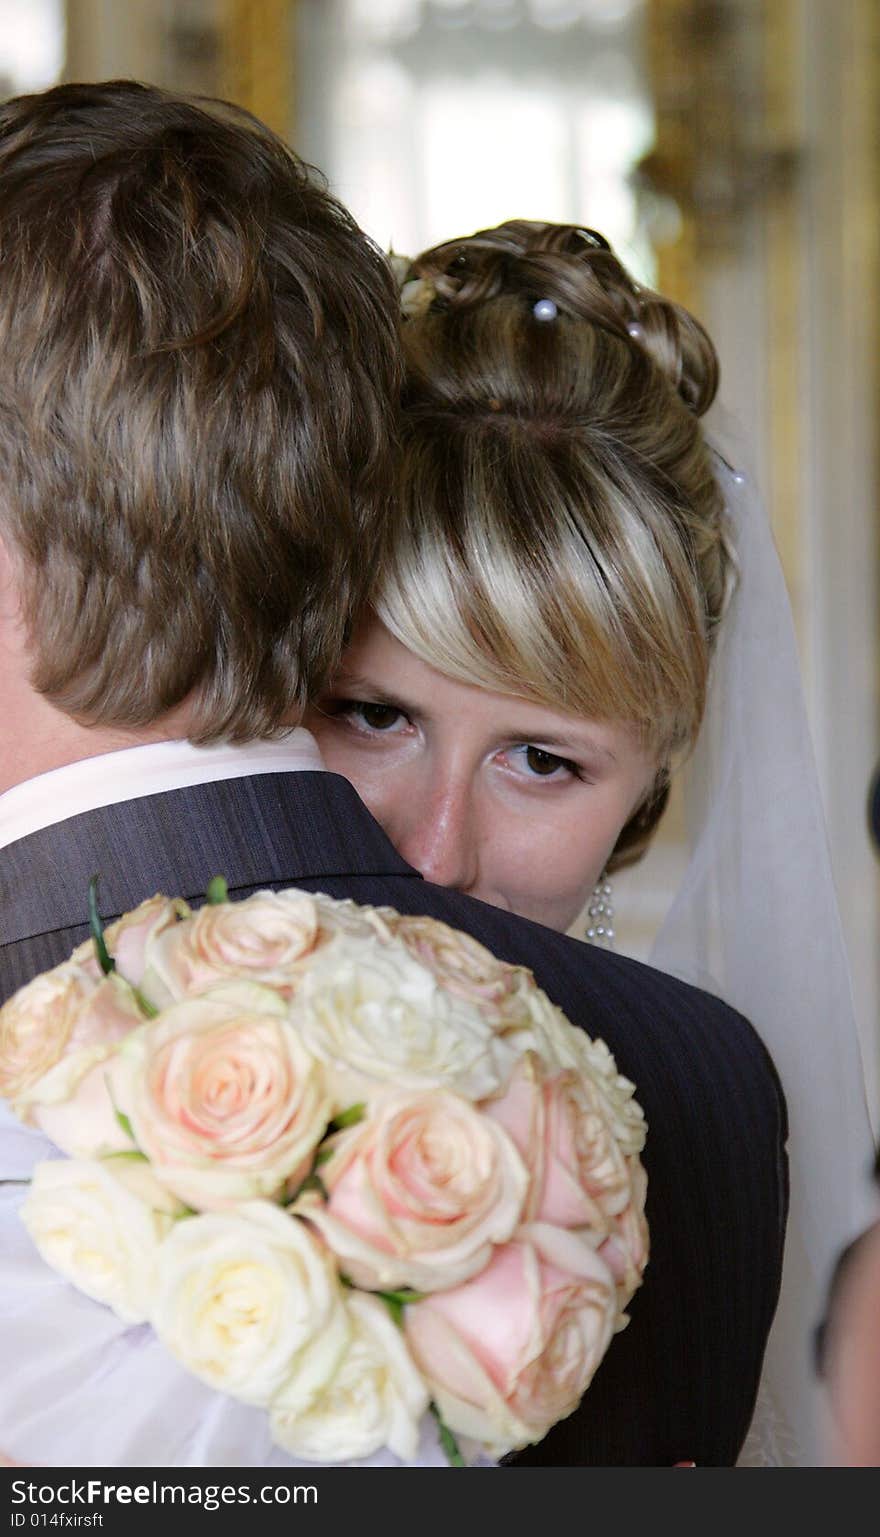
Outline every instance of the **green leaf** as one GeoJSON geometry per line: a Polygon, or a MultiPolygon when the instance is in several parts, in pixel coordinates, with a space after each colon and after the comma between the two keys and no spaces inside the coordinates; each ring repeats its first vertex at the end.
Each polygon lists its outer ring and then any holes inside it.
{"type": "Polygon", "coordinates": [[[429,1407],[438,1425],[440,1441],[450,1466],[462,1467],[466,1466],[462,1456],[455,1436],[443,1419],[437,1405],[432,1401],[429,1407]]]}
{"type": "Polygon", "coordinates": [[[315,1160],[315,1167],[316,1169],[331,1160],[333,1156],[334,1150],[328,1147],[321,1147],[318,1151],[315,1160]]]}
{"type": "Polygon", "coordinates": [[[364,1119],[366,1112],[366,1105],[362,1101],[351,1106],[332,1119],[328,1124],[325,1136],[329,1136],[359,1123],[364,1119]]]}
{"type": "MultiPolygon", "coordinates": [[[[149,1158],[139,1150],[134,1149],[130,1150],[122,1150],[102,1155],[102,1162],[111,1160],[149,1163],[149,1158]]],[[[115,1112],[120,1123],[125,1123],[124,1128],[130,1136],[130,1124],[127,1117],[122,1116],[120,1112],[115,1112]]]]}
{"type": "Polygon", "coordinates": [[[89,882],[88,895],[89,925],[99,964],[104,975],[108,975],[115,970],[115,962],[108,952],[104,938],[103,923],[98,910],[97,901],[97,891],[99,876],[94,875],[89,882]]]}
{"type": "Polygon", "coordinates": [[[123,1131],[130,1139],[134,1144],[136,1141],[130,1119],[114,1105],[114,1114],[117,1122],[123,1131]]]}
{"type": "Polygon", "coordinates": [[[112,1090],[112,1081],[109,1073],[104,1073],[104,1081],[117,1123],[133,1144],[136,1151],[141,1153],[136,1140],[131,1122],[127,1115],[119,1109],[115,1101],[112,1090]]]}
{"type": "Polygon", "coordinates": [[[328,1198],[328,1193],[319,1175],[315,1171],[303,1180],[302,1184],[298,1188],[292,1200],[295,1201],[302,1194],[312,1190],[316,1190],[325,1202],[328,1198]]]}
{"type": "Polygon", "coordinates": [[[212,878],[208,885],[206,893],[206,900],[209,905],[219,905],[228,901],[228,885],[226,879],[219,875],[212,878]]]}
{"type": "Polygon", "coordinates": [[[390,1294],[385,1294],[379,1293],[378,1295],[382,1298],[391,1317],[393,1322],[401,1329],[403,1325],[403,1305],[390,1294]]]}
{"type": "Polygon", "coordinates": [[[403,1319],[404,1309],[407,1305],[422,1300],[427,1294],[404,1288],[399,1290],[379,1291],[372,1293],[384,1302],[392,1319],[398,1327],[403,1327],[403,1319]]]}

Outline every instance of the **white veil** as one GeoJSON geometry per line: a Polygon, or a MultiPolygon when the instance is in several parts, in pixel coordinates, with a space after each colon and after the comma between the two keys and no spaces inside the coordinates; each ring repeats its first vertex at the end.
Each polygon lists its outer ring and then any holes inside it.
{"type": "Polygon", "coordinates": [[[717,994],[751,1020],[767,1046],[780,1074],[789,1109],[791,1200],[782,1293],[768,1346],[756,1416],[740,1465],[822,1465],[820,1394],[813,1362],[813,1339],[838,1251],[872,1218],[872,1141],[849,972],[831,870],[824,818],[802,690],[794,629],[784,580],[767,518],[753,481],[733,468],[738,458],[716,448],[719,481],[725,496],[740,576],[720,628],[705,718],[695,751],[682,773],[691,860],[649,957],[652,964],[717,994]]]}

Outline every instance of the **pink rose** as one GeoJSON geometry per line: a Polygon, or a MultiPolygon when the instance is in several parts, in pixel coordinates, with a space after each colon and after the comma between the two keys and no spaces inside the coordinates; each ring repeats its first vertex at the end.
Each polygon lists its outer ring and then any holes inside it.
{"type": "Polygon", "coordinates": [[[481,1270],[490,1258],[492,1245],[508,1240],[519,1222],[529,1177],[515,1148],[503,1129],[464,1099],[440,1089],[410,1096],[397,1095],[377,1102],[368,1120],[337,1136],[334,1156],[319,1171],[330,1198],[326,1204],[309,1192],[293,1209],[314,1222],[352,1282],[366,1289],[410,1287],[425,1291],[452,1286],[481,1270]]]}
{"type": "MultiPolygon", "coordinates": [[[[111,1056],[117,1044],[144,1021],[131,988],[115,974],[95,980],[83,968],[69,962],[38,978],[21,990],[0,1010],[0,1090],[23,1120],[39,1124],[54,1141],[54,1129],[44,1123],[40,1106],[60,1106],[72,1099],[85,1075],[97,1064],[111,1056]]],[[[80,1151],[74,1156],[88,1156],[80,1151]]]]}
{"type": "Polygon", "coordinates": [[[395,938],[403,942],[413,957],[426,967],[446,990],[480,1006],[487,1016],[498,1022],[512,1012],[524,980],[532,980],[524,969],[500,961],[471,936],[430,917],[395,915],[388,925],[395,938]]]}
{"type": "Polygon", "coordinates": [[[160,1004],[208,990],[228,980],[246,978],[290,996],[302,970],[320,940],[319,913],[314,898],[300,891],[275,892],[266,890],[241,901],[207,904],[188,920],[160,934],[147,950],[144,989],[160,1004]]]}
{"type": "Polygon", "coordinates": [[[554,1065],[557,1070],[572,1069],[589,1079],[602,1098],[605,1114],[613,1129],[615,1138],[625,1156],[640,1153],[644,1147],[647,1129],[644,1114],[635,1097],[635,1085],[619,1072],[615,1060],[604,1041],[592,1038],[582,1030],[575,1027],[541,989],[533,984],[523,987],[520,998],[529,1015],[526,1025],[514,1024],[511,1029],[505,1021],[501,1028],[504,1039],[520,1055],[529,1050],[535,1051],[545,1063],[554,1065]]]}
{"type": "Polygon", "coordinates": [[[452,1430],[485,1443],[496,1456],[542,1438],[555,1422],[574,1412],[604,1355],[613,1334],[618,1312],[614,1280],[599,1255],[575,1234],[538,1223],[521,1229],[515,1240],[496,1249],[489,1263],[478,1275],[454,1289],[440,1292],[405,1308],[404,1325],[409,1350],[425,1376],[443,1418],[452,1430]]]}
{"type": "Polygon", "coordinates": [[[121,1107],[129,1114],[137,1146],[147,1155],[159,1180],[181,1200],[198,1209],[219,1210],[241,1201],[276,1196],[288,1180],[297,1182],[307,1173],[331,1112],[322,1071],[287,1022],[285,1005],[275,992],[255,984],[239,982],[175,1004],[126,1042],[121,1055],[126,1075],[120,1086],[121,1107]]]}
{"type": "Polygon", "coordinates": [[[132,1147],[117,1119],[112,1085],[118,1072],[118,1047],[144,1024],[145,1017],[130,986],[114,972],[96,984],[77,1015],[65,1049],[58,1061],[16,1099],[14,1107],[23,1120],[36,1125],[70,1158],[91,1158],[132,1147]]]}
{"type": "Polygon", "coordinates": [[[573,1070],[552,1073],[533,1051],[520,1058],[503,1095],[485,1102],[484,1110],[507,1129],[532,1176],[525,1218],[567,1228],[590,1227],[600,1235],[610,1230],[610,1220],[625,1209],[631,1198],[631,1171],[614,1135],[602,1095],[587,1074],[573,1070]]]}
{"type": "MultiPolygon", "coordinates": [[[[166,930],[177,926],[180,919],[189,915],[190,909],[182,899],[173,899],[157,894],[106,927],[104,931],[104,939],[108,952],[115,962],[119,975],[134,986],[140,986],[144,973],[146,952],[153,942],[166,930]]],[[[79,965],[97,980],[102,975],[93,940],[89,939],[79,945],[73,954],[72,961],[79,965]]]]}
{"type": "Polygon", "coordinates": [[[78,1018],[95,989],[97,983],[81,968],[70,961],[39,976],[13,995],[0,1010],[0,1095],[13,1101],[55,1065],[66,1050],[78,1018]]]}

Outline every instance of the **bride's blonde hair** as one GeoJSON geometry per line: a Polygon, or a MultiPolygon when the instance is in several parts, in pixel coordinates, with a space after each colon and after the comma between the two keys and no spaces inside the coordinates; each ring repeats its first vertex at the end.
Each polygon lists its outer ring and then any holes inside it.
{"type": "Polygon", "coordinates": [[[659,763],[654,791],[621,835],[613,860],[618,867],[641,854],[666,802],[669,763],[694,742],[703,715],[712,642],[730,578],[722,499],[698,419],[711,403],[717,386],[717,355],[703,328],[685,309],[636,284],[601,236],[578,227],[518,221],[435,247],[403,269],[403,340],[407,369],[402,426],[402,532],[374,607],[387,627],[417,655],[449,676],[580,716],[629,724],[659,763]]]}

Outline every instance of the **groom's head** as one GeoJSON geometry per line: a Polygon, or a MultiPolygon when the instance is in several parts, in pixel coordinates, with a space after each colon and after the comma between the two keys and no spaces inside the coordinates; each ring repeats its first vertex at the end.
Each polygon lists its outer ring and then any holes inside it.
{"type": "Polygon", "coordinates": [[[93,726],[142,729],[185,704],[188,733],[197,740],[267,734],[291,719],[335,664],[352,611],[360,602],[387,530],[398,359],[395,295],[386,263],[317,178],[259,123],[223,103],[193,103],[129,82],[65,86],[0,106],[0,550],[19,597],[32,687],[68,717],[93,726]]]}

